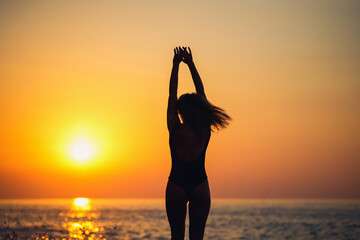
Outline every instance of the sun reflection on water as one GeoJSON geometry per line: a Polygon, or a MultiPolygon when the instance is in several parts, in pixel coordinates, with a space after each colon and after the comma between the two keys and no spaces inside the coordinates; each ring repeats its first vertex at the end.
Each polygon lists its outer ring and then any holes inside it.
{"type": "Polygon", "coordinates": [[[73,201],[73,209],[76,211],[87,211],[91,210],[90,204],[90,200],[87,198],[75,198],[73,201]]]}
{"type": "Polygon", "coordinates": [[[106,240],[104,233],[104,227],[98,227],[95,220],[99,218],[100,214],[91,208],[90,199],[86,198],[75,198],[71,207],[70,211],[66,213],[60,213],[59,216],[64,218],[63,228],[67,230],[68,234],[67,238],[62,238],[62,240],[71,240],[75,239],[82,240],[106,240]]]}

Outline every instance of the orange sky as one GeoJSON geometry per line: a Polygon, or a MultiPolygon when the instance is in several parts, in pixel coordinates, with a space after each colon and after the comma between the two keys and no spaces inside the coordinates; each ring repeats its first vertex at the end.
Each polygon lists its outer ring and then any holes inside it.
{"type": "MultiPolygon", "coordinates": [[[[358,1],[218,1],[61,1],[9,1],[0,2],[0,198],[75,197],[163,197],[171,164],[166,123],[166,108],[173,50],[178,45],[191,46],[196,64],[204,83],[207,96],[213,103],[226,109],[233,119],[229,128],[218,134],[213,134],[207,153],[206,166],[213,197],[283,198],[360,197],[360,40],[360,18],[358,1]],[[78,163],[69,152],[69,146],[79,138],[89,139],[97,149],[88,162],[78,163]]],[[[184,65],[180,65],[179,93],[194,91],[190,74],[184,65]]]]}

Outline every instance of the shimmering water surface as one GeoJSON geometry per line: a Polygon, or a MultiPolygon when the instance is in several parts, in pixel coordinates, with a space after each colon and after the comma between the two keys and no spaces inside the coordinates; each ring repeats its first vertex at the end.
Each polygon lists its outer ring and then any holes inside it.
{"type": "MultiPolygon", "coordinates": [[[[164,200],[160,199],[67,199],[43,200],[0,200],[0,239],[53,239],[147,239],[170,239],[170,232],[166,216],[164,200]]],[[[336,239],[360,239],[360,200],[224,200],[216,199],[212,201],[212,206],[205,234],[205,239],[227,240],[234,239],[321,239],[327,240],[336,239]]]]}

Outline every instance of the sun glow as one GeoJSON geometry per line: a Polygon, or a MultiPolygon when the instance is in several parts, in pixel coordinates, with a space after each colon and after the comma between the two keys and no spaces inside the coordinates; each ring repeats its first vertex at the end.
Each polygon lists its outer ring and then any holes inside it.
{"type": "Polygon", "coordinates": [[[92,157],[94,153],[94,145],[90,142],[87,140],[83,139],[75,141],[72,145],[71,143],[70,151],[73,158],[80,162],[82,162],[86,161],[92,157]]]}

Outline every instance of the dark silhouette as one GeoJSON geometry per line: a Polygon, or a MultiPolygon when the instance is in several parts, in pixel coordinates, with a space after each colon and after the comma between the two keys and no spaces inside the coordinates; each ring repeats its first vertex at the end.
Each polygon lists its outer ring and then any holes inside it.
{"type": "Polygon", "coordinates": [[[205,227],[210,207],[210,191],[204,164],[206,150],[210,139],[212,128],[219,129],[227,126],[231,118],[220,108],[212,104],[207,100],[202,82],[193,61],[190,48],[184,47],[176,47],[174,51],[173,66],[170,80],[170,84],[167,115],[167,124],[170,135],[169,139],[172,161],[172,166],[166,190],[166,210],[171,230],[171,240],[184,239],[185,233],[185,223],[187,207],[187,202],[189,202],[189,217],[190,221],[189,230],[189,235],[191,240],[203,239],[205,227]],[[196,93],[182,95],[179,99],[177,98],[178,78],[178,72],[181,61],[187,64],[190,70],[196,90],[196,93]]]}

